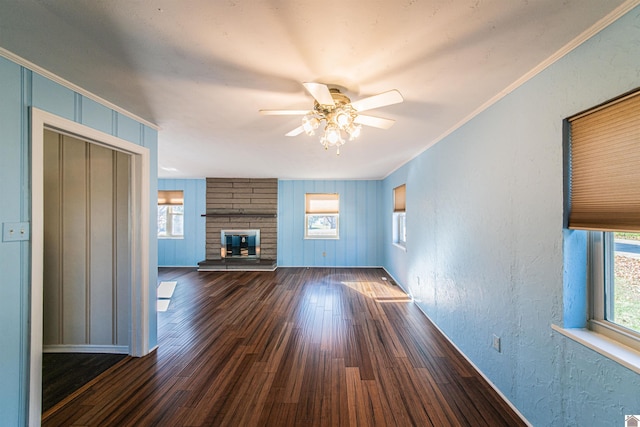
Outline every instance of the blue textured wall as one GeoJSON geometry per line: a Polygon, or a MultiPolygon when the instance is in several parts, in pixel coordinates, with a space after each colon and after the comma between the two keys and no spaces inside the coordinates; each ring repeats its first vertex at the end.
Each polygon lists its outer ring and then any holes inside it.
{"type": "Polygon", "coordinates": [[[344,181],[280,180],[278,186],[278,266],[335,266],[339,267],[356,266],[382,266],[381,204],[380,195],[381,181],[370,180],[354,181],[344,181]],[[339,193],[340,199],[339,240],[324,240],[304,239],[305,221],[305,193],[339,193]]]}
{"type": "Polygon", "coordinates": [[[206,218],[200,216],[206,212],[206,179],[158,179],[158,190],[184,190],[184,239],[158,239],[158,266],[197,266],[198,262],[205,260],[206,256],[206,218]]]}
{"type": "MultiPolygon", "coordinates": [[[[0,198],[3,202],[0,211],[0,223],[30,221],[30,186],[29,107],[33,106],[149,148],[151,152],[151,194],[156,192],[157,160],[157,132],[121,114],[104,107],[82,96],[4,58],[0,58],[0,198]]],[[[27,413],[29,345],[30,242],[0,242],[0,276],[2,280],[2,297],[0,301],[0,341],[2,345],[0,356],[0,424],[10,426],[25,425],[27,413]]],[[[149,272],[151,284],[157,283],[157,268],[156,223],[153,219],[150,246],[149,272]]],[[[150,293],[150,347],[157,345],[155,302],[155,292],[150,293]]],[[[154,213],[156,200],[150,201],[154,213]]]]}
{"type": "MultiPolygon", "coordinates": [[[[586,313],[584,235],[563,231],[563,119],[640,85],[640,8],[635,9],[387,178],[383,185],[384,200],[387,204],[393,187],[407,180],[407,253],[392,246],[386,230],[384,241],[385,266],[415,298],[425,312],[535,426],[623,426],[625,414],[640,414],[640,376],[603,356],[552,330],[549,325],[583,326],[586,313]],[[502,337],[502,353],[491,348],[492,333],[502,337]]],[[[391,221],[391,213],[384,210],[384,223],[391,221]]]]}

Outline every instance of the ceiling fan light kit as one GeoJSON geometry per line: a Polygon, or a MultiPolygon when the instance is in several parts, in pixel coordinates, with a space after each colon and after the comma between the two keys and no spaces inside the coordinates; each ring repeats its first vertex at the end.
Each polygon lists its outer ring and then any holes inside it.
{"type": "Polygon", "coordinates": [[[336,153],[340,155],[340,147],[346,143],[345,137],[349,140],[353,140],[360,136],[362,125],[386,129],[393,125],[394,120],[363,115],[359,112],[402,102],[403,98],[397,90],[393,90],[369,97],[352,103],[350,99],[336,88],[330,88],[326,85],[318,83],[302,83],[315,100],[313,110],[309,111],[299,110],[259,110],[262,115],[297,115],[304,114],[301,126],[289,132],[285,136],[296,136],[303,132],[310,136],[315,135],[316,130],[324,123],[324,130],[320,138],[320,143],[327,151],[329,147],[336,147],[336,153]]]}

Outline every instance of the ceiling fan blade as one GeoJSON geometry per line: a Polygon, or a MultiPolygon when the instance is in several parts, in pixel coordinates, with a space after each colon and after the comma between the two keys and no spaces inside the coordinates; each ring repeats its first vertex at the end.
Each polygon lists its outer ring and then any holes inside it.
{"type": "Polygon", "coordinates": [[[314,98],[319,104],[324,105],[329,105],[334,106],[335,104],[333,98],[329,89],[326,85],[319,83],[309,83],[302,83],[306,89],[314,98]]]}
{"type": "Polygon", "coordinates": [[[304,132],[304,130],[302,126],[299,126],[286,134],[285,136],[296,136],[304,132]]]}
{"type": "Polygon", "coordinates": [[[361,99],[350,104],[356,111],[364,111],[403,102],[404,100],[400,92],[394,89],[380,94],[361,99]]]}
{"type": "Polygon", "coordinates": [[[355,123],[378,128],[383,129],[389,129],[395,122],[395,120],[364,115],[358,115],[354,120],[355,123]]]}
{"type": "Polygon", "coordinates": [[[258,111],[262,115],[305,115],[310,112],[308,111],[310,110],[276,110],[266,109],[262,109],[258,111]]]}

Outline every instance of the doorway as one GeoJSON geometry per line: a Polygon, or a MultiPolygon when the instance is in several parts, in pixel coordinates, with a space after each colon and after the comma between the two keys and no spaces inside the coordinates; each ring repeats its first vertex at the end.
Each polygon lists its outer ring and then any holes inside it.
{"type": "MultiPolygon", "coordinates": [[[[42,362],[43,340],[60,351],[69,351],[69,346],[87,351],[106,349],[139,357],[149,353],[149,220],[150,216],[149,175],[150,154],[148,149],[32,107],[31,148],[32,199],[31,234],[31,332],[29,406],[29,425],[40,425],[42,401],[42,362]],[[43,328],[45,288],[44,283],[45,262],[52,263],[45,251],[45,189],[49,192],[44,156],[52,155],[45,146],[45,134],[58,138],[72,138],[80,149],[74,152],[96,153],[96,163],[87,168],[85,162],[84,172],[72,172],[89,177],[101,169],[120,168],[127,174],[126,205],[126,232],[121,229],[122,242],[111,240],[121,250],[110,253],[122,259],[115,264],[120,266],[108,272],[99,264],[76,263],[68,270],[71,275],[84,276],[75,292],[70,292],[71,298],[81,297],[71,303],[83,307],[78,311],[68,310],[68,304],[55,304],[53,315],[48,313],[47,328],[43,328]],[[96,283],[104,280],[104,276],[111,276],[109,286],[96,287],[92,294],[92,268],[96,283]],[[105,298],[110,299],[112,305],[106,310],[99,302],[105,298]],[[119,276],[120,286],[113,287],[113,275],[119,276]],[[103,163],[105,158],[117,159],[110,166],[103,163]],[[120,296],[119,308],[113,309],[114,293],[116,301],[120,296]],[[103,318],[108,318],[109,325],[100,325],[103,318]],[[58,313],[60,306],[68,312],[58,313]],[[94,296],[98,301],[91,301],[94,296]]],[[[94,250],[104,255],[111,252],[100,246],[100,239],[78,238],[75,234],[92,234],[85,226],[74,228],[75,221],[91,221],[91,205],[97,206],[94,220],[113,223],[116,207],[103,220],[105,201],[99,200],[85,205],[83,215],[68,221],[67,231],[71,236],[70,244],[65,236],[60,242],[76,247],[74,257],[87,258],[87,254],[94,250]]],[[[86,184],[71,191],[77,196],[72,203],[84,200],[91,191],[86,184]]],[[[63,289],[48,286],[46,294],[59,298],[65,298],[63,289]]],[[[56,223],[47,210],[47,222],[56,223]]],[[[99,181],[103,187],[115,181],[99,181]]],[[[95,190],[103,198],[104,188],[95,190]]],[[[78,180],[71,179],[70,186],[77,185],[78,180]]],[[[56,227],[47,226],[48,232],[56,227]]]]}
{"type": "Polygon", "coordinates": [[[44,254],[43,279],[43,412],[118,360],[117,354],[129,354],[129,330],[131,283],[131,267],[129,226],[131,214],[129,204],[131,155],[111,148],[91,143],[73,136],[44,129],[44,254]]]}
{"type": "Polygon", "coordinates": [[[130,184],[130,154],[95,144],[73,136],[44,129],[44,254],[43,277],[43,349],[45,353],[128,353],[131,285],[131,266],[129,226],[131,213],[129,204],[130,184]]]}

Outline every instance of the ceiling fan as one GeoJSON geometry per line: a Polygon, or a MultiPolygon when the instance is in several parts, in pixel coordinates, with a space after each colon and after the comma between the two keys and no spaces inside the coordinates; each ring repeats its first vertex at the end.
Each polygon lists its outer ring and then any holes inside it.
{"type": "Polygon", "coordinates": [[[263,115],[303,115],[302,124],[285,135],[288,136],[296,136],[304,132],[308,135],[312,136],[324,120],[325,124],[324,131],[319,142],[324,146],[325,150],[335,146],[339,155],[340,146],[346,142],[343,137],[343,133],[347,135],[349,140],[353,140],[359,136],[362,125],[384,129],[388,129],[394,124],[395,120],[360,114],[361,112],[403,102],[403,96],[396,90],[391,90],[353,102],[337,88],[318,83],[303,83],[304,88],[313,96],[315,102],[312,110],[278,110],[262,109],[258,111],[263,115]]]}

